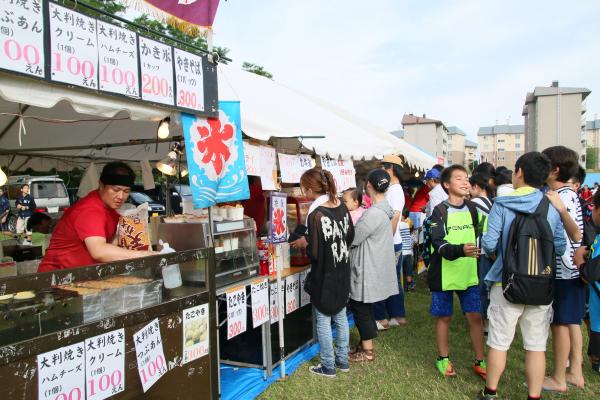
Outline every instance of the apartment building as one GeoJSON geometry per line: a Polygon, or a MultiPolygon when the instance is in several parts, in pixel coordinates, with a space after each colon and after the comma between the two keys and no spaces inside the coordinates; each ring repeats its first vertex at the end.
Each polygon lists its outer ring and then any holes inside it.
{"type": "Polygon", "coordinates": [[[525,151],[525,137],[523,125],[493,125],[495,126],[481,127],[478,131],[478,145],[480,156],[480,162],[489,162],[496,166],[504,166],[512,170],[516,161],[525,151]]]}
{"type": "Polygon", "coordinates": [[[477,153],[478,145],[477,143],[467,139],[465,141],[465,158],[464,165],[468,170],[473,164],[473,162],[477,160],[477,153]]]}
{"type": "Polygon", "coordinates": [[[586,164],[586,168],[594,170],[600,170],[600,119],[596,119],[592,121],[587,121],[585,131],[586,164]]]}
{"type": "Polygon", "coordinates": [[[446,162],[448,158],[447,136],[448,130],[442,121],[427,118],[425,114],[421,117],[416,116],[412,114],[405,114],[402,119],[403,135],[404,139],[408,142],[419,147],[425,151],[435,156],[441,161],[446,162]]]}
{"type": "MultiPolygon", "coordinates": [[[[525,151],[541,151],[549,146],[564,145],[578,152],[583,153],[584,133],[586,107],[584,101],[591,92],[588,88],[566,87],[560,87],[558,81],[554,81],[550,87],[536,87],[533,92],[527,93],[522,114],[524,118],[525,130],[525,151]]],[[[586,158],[582,155],[582,162],[586,158]]]]}

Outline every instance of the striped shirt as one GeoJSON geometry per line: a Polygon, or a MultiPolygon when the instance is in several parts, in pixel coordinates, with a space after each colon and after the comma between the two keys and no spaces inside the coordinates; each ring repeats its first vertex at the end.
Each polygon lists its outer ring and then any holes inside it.
{"type": "MultiPolygon", "coordinates": [[[[569,239],[566,229],[564,233],[567,243],[567,247],[565,253],[561,255],[557,255],[557,279],[577,279],[579,276],[579,269],[574,265],[573,258],[576,250],[581,246],[581,242],[574,242],[569,239]]],[[[565,186],[557,190],[557,191],[567,210],[571,217],[578,225],[580,232],[583,232],[583,220],[581,208],[577,194],[569,187],[565,186]]]]}
{"type": "Polygon", "coordinates": [[[398,228],[400,232],[402,240],[402,255],[413,255],[413,247],[412,249],[413,244],[412,237],[410,231],[409,225],[403,221],[398,221],[398,228]]]}

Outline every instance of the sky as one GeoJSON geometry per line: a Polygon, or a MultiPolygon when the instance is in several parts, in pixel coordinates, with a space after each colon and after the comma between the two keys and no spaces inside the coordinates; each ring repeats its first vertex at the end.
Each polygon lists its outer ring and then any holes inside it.
{"type": "Polygon", "coordinates": [[[536,86],[549,86],[553,80],[559,80],[561,86],[585,87],[593,91],[587,99],[587,120],[593,119],[596,112],[600,115],[600,0],[558,1],[469,0],[443,1],[413,0],[221,0],[214,25],[214,44],[229,48],[233,64],[241,66],[244,61],[259,64],[274,75],[275,80],[341,107],[390,131],[400,128],[403,113],[412,113],[442,120],[447,126],[459,126],[474,141],[479,127],[498,123],[523,124],[521,113],[526,93],[536,86]]]}

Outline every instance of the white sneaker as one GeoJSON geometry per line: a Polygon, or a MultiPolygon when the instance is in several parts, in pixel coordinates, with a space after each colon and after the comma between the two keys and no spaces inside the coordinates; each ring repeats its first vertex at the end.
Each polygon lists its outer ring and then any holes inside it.
{"type": "Polygon", "coordinates": [[[400,326],[400,325],[395,318],[391,318],[389,321],[389,325],[390,327],[395,326],[400,326]]]}
{"type": "Polygon", "coordinates": [[[383,326],[379,321],[376,321],[376,325],[378,330],[381,331],[385,331],[389,329],[389,325],[388,327],[383,326]]]}

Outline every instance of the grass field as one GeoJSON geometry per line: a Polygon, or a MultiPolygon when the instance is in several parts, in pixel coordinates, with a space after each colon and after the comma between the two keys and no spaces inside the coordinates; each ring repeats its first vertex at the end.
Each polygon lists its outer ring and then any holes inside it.
{"type": "MultiPolygon", "coordinates": [[[[308,364],[301,367],[286,381],[273,384],[261,395],[260,399],[441,399],[447,400],[460,399],[475,399],[484,382],[470,370],[473,356],[465,320],[455,304],[455,317],[451,331],[450,344],[450,356],[459,375],[455,378],[442,378],[434,367],[436,352],[434,337],[434,322],[428,313],[430,297],[423,279],[418,279],[416,292],[406,294],[406,303],[409,325],[402,327],[396,327],[381,333],[376,342],[377,359],[373,363],[351,366],[351,371],[345,375],[339,371],[335,379],[324,378],[312,375],[308,370],[308,364]]],[[[509,355],[507,368],[499,387],[499,396],[503,399],[526,399],[527,393],[524,385],[524,351],[518,334],[509,355]]],[[[586,381],[586,389],[570,389],[567,395],[544,394],[544,399],[600,399],[600,375],[592,373],[588,359],[586,355],[584,370],[586,381]]],[[[351,329],[351,345],[358,342],[358,334],[356,329],[351,329]]],[[[547,372],[552,368],[552,355],[550,351],[547,355],[547,372]]],[[[584,340],[587,350],[587,336],[584,340]]]]}

